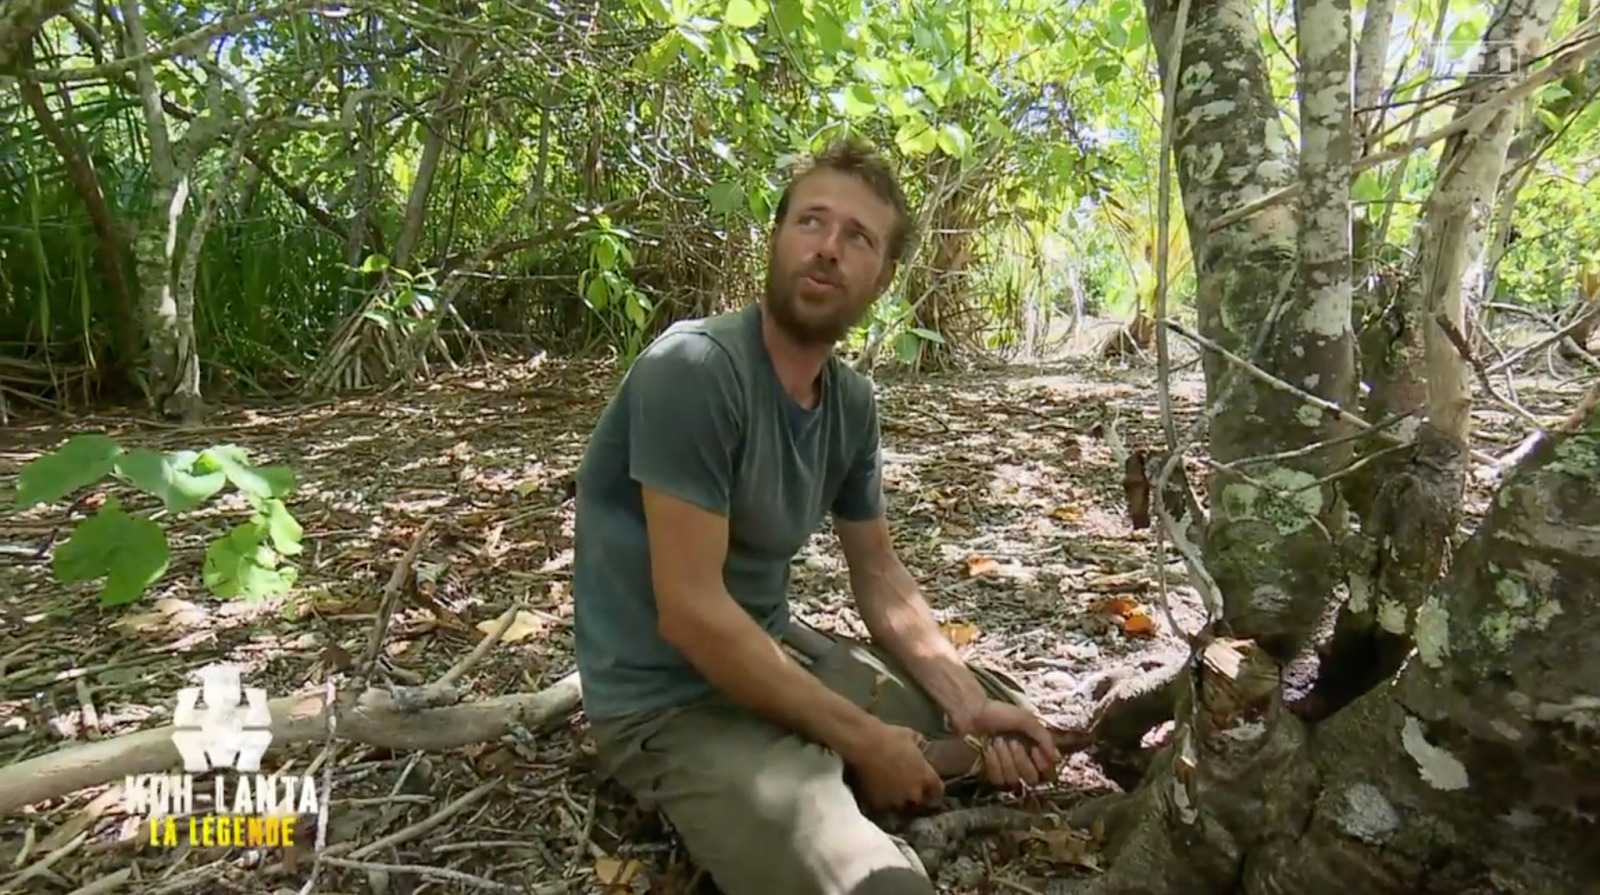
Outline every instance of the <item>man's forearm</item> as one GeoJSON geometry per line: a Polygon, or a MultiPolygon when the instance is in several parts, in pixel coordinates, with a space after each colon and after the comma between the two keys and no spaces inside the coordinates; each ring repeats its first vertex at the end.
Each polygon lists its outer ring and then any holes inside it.
{"type": "Polygon", "coordinates": [[[861,617],[874,641],[886,648],[951,717],[959,719],[986,701],[986,694],[953,645],[941,630],[914,580],[901,563],[894,561],[852,575],[852,584],[861,617]]]}
{"type": "Polygon", "coordinates": [[[699,611],[664,629],[664,635],[712,685],[749,710],[851,758],[863,743],[870,740],[878,721],[872,715],[829,688],[790,659],[778,644],[728,596],[718,600],[706,601],[699,611]]]}

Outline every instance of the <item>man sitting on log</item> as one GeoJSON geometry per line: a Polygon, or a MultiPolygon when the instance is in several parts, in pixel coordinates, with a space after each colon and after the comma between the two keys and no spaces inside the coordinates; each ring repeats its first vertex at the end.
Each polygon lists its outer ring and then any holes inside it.
{"type": "Polygon", "coordinates": [[[673,325],[639,356],[597,424],[577,474],[574,592],[577,660],[601,770],[671,822],[691,855],[726,895],[828,895],[933,892],[919,862],[861,811],[856,791],[877,811],[932,807],[943,797],[943,782],[924,753],[924,736],[875,705],[884,677],[847,695],[788,657],[778,645],[790,623],[787,596],[790,562],[830,512],[860,615],[877,646],[904,671],[957,737],[992,736],[982,753],[982,776],[995,786],[1012,787],[1051,777],[1058,753],[1039,719],[1015,702],[992,698],[938,627],[918,586],[895,553],[884,513],[878,414],[871,382],[835,357],[832,349],[890,283],[913,230],[905,198],[891,171],[869,149],[847,141],[829,148],[791,181],[776,209],[763,302],[734,312],[673,325]]]}

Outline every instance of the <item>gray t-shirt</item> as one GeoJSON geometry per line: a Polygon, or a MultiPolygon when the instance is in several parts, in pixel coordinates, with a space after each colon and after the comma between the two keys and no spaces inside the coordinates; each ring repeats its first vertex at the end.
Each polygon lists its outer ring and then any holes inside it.
{"type": "Polygon", "coordinates": [[[659,634],[641,492],[641,483],[729,519],[729,545],[723,575],[727,591],[769,635],[780,636],[788,622],[789,563],[828,513],[848,521],[876,518],[883,510],[878,416],[871,381],[834,357],[823,368],[818,406],[805,410],[781,388],[761,337],[761,307],[751,306],[735,312],[674,324],[639,355],[597,423],[577,473],[574,584],[576,652],[586,714],[599,720],[687,703],[713,693],[713,687],[659,634]]]}

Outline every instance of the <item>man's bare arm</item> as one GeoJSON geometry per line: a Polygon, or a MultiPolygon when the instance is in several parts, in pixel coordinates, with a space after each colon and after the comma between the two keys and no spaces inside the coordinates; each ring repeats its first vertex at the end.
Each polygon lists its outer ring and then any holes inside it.
{"type": "Polygon", "coordinates": [[[987,699],[985,691],[939,627],[919,587],[894,550],[886,519],[882,516],[863,521],[847,521],[836,517],[834,522],[849,569],[850,582],[859,613],[874,641],[886,648],[953,719],[960,719],[978,710],[987,699]]]}
{"type": "Polygon", "coordinates": [[[827,746],[850,762],[881,735],[882,722],[830,689],[787,657],[778,644],[727,593],[722,575],[728,544],[727,519],[642,485],[643,504],[647,525],[659,631],[710,683],[747,709],[827,746]]]}

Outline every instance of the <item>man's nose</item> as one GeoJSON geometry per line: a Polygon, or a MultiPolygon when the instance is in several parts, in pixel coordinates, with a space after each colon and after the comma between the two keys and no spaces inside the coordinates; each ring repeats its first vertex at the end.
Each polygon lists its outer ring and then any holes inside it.
{"type": "Polygon", "coordinates": [[[827,226],[820,237],[817,249],[819,255],[831,261],[835,261],[839,258],[842,236],[841,229],[837,226],[827,226]]]}

